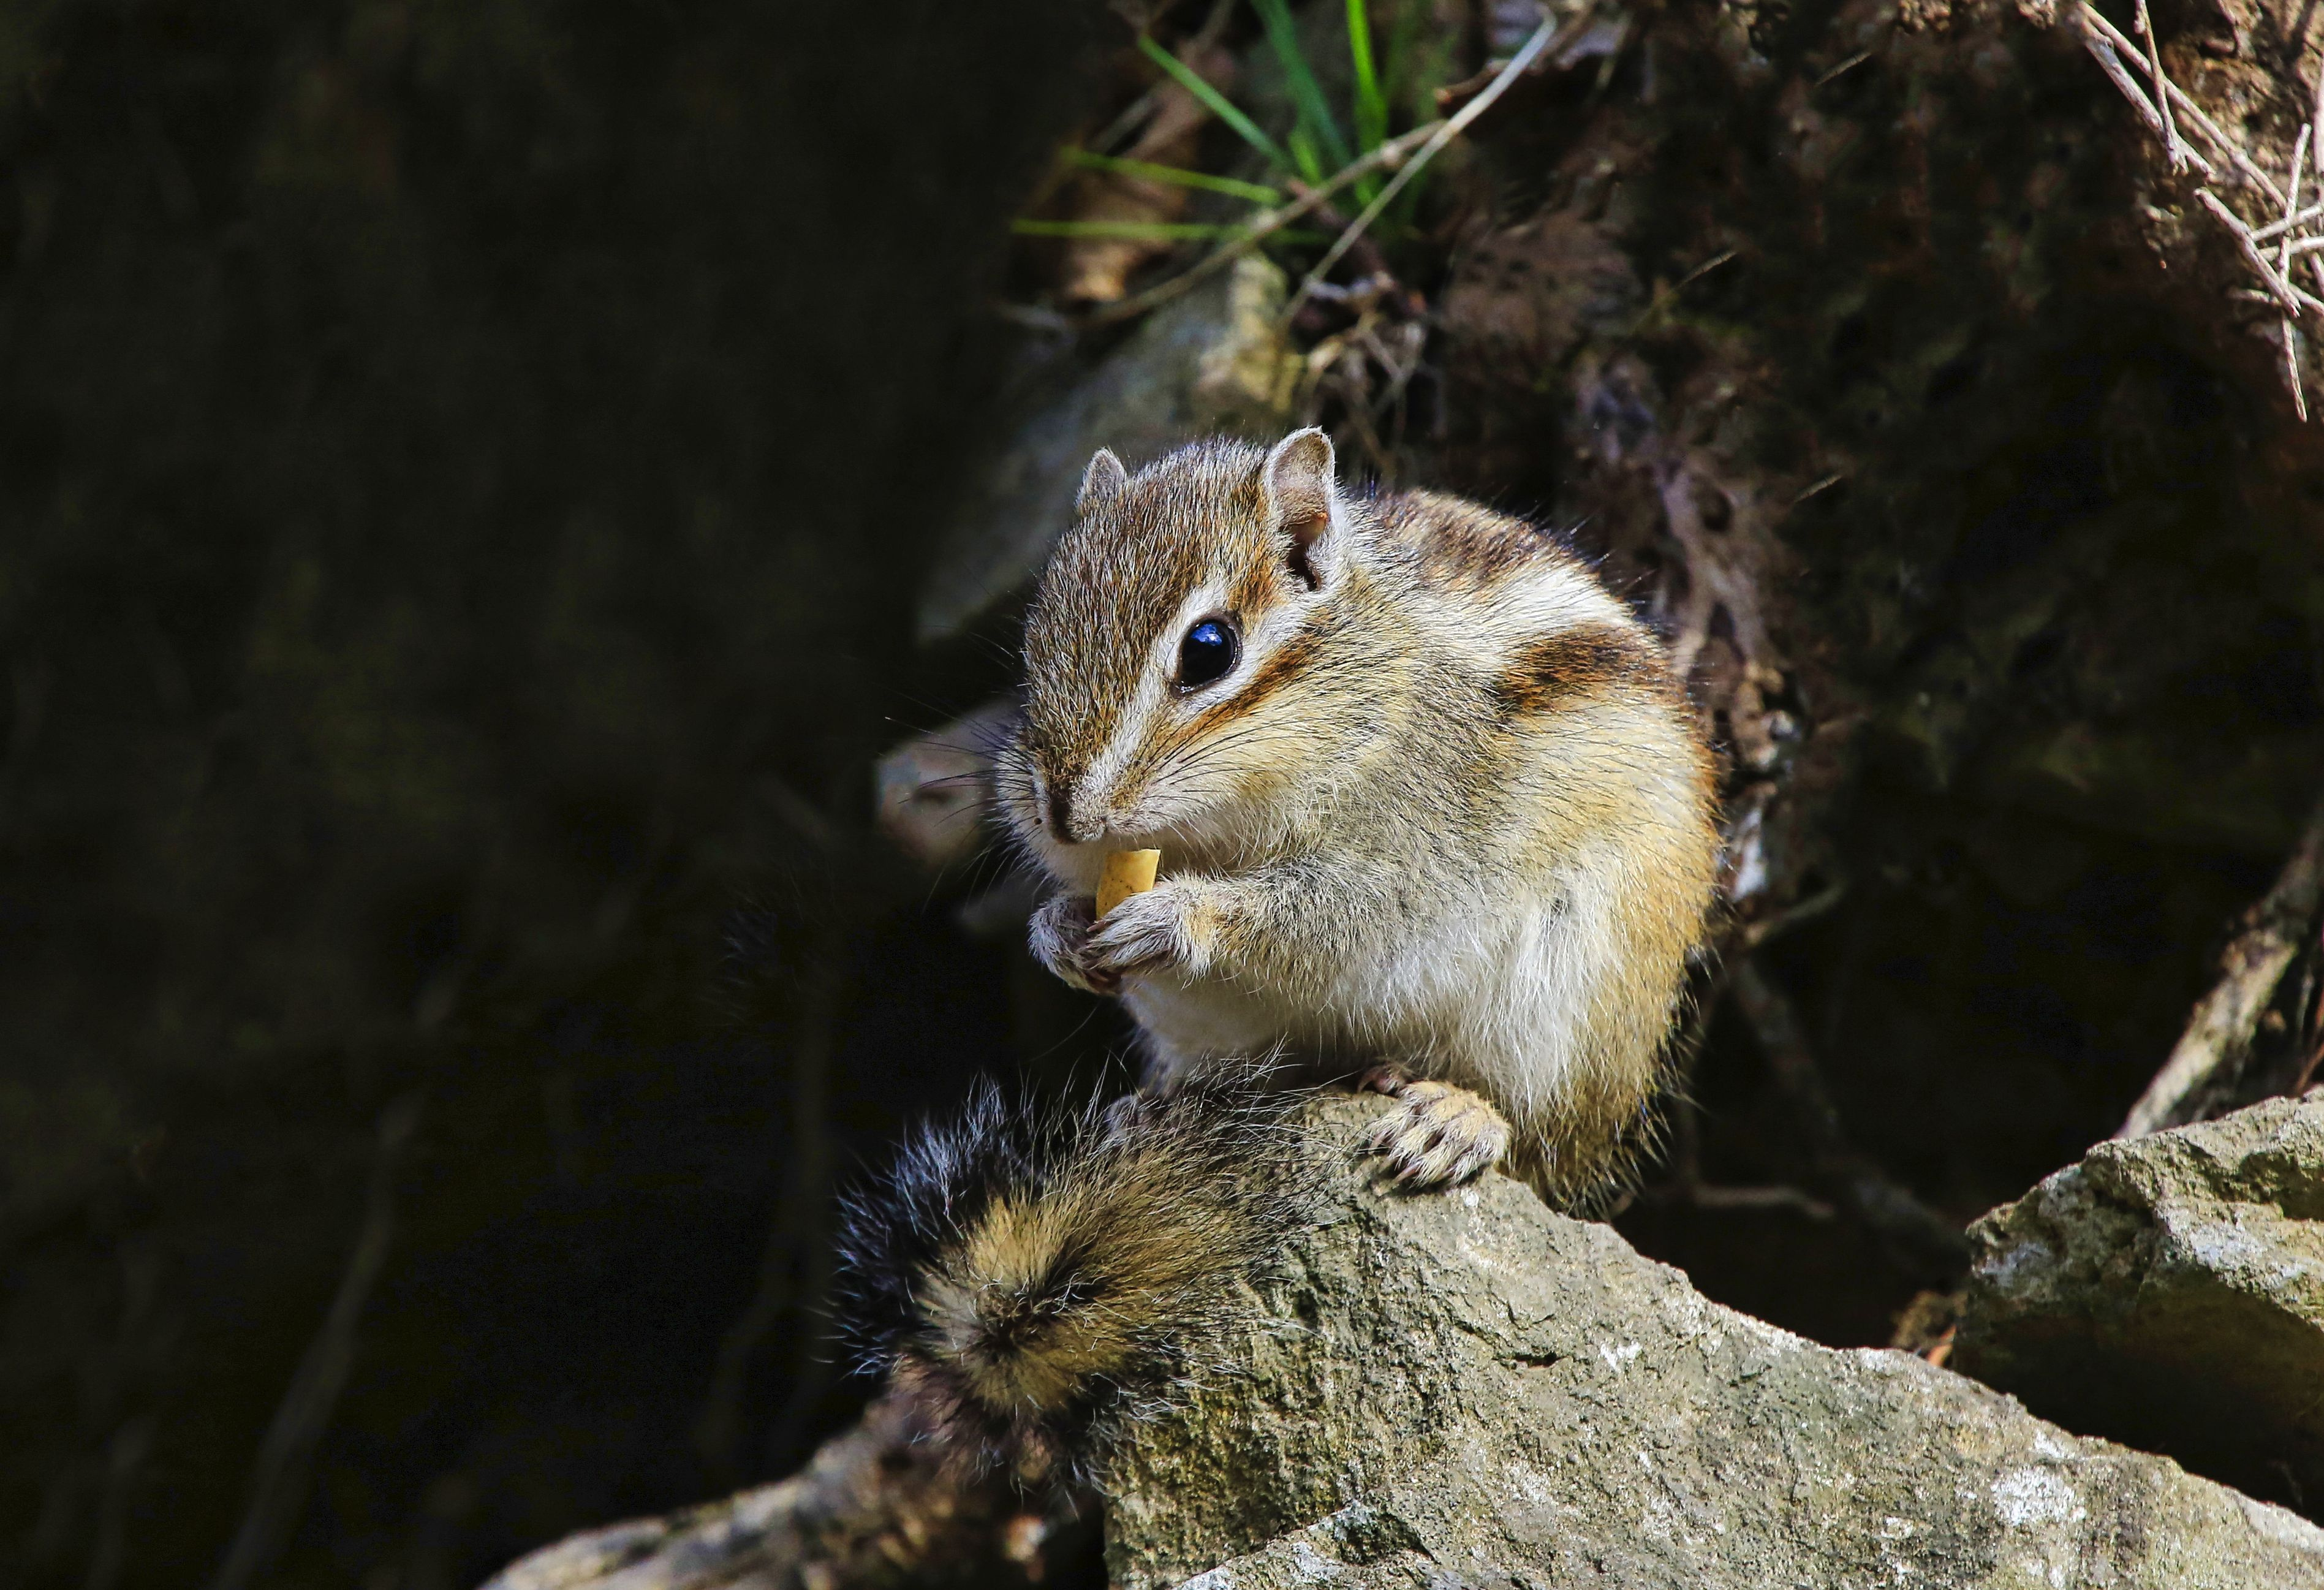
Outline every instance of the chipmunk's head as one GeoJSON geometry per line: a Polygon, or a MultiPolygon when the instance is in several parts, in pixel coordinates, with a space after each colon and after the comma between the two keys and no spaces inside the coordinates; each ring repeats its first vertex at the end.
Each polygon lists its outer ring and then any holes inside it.
{"type": "Polygon", "coordinates": [[[1315,684],[1363,649],[1341,600],[1353,578],[1362,509],[1339,493],[1330,439],[1309,428],[1267,449],[1229,441],[1198,442],[1130,476],[1112,452],[1100,450],[1086,469],[1074,522],[1057,544],[1026,620],[1026,706],[1020,737],[1001,769],[1001,793],[1019,834],[1044,848],[1149,840],[1222,840],[1306,773],[1306,762],[1328,751],[1331,708],[1315,684]]]}

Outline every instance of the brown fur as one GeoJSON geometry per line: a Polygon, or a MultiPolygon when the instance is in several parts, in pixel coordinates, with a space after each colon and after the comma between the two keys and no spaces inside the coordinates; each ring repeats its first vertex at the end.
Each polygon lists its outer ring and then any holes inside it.
{"type": "Polygon", "coordinates": [[[1636,637],[1611,628],[1579,628],[1529,642],[1518,650],[1494,685],[1494,697],[1501,713],[1509,718],[1552,713],[1581,696],[1622,684],[1661,685],[1667,677],[1658,653],[1636,637]]]}
{"type": "Polygon", "coordinates": [[[1376,507],[1385,529],[1421,552],[1421,578],[1440,589],[1480,592],[1543,559],[1579,568],[1579,563],[1564,547],[1529,523],[1444,493],[1418,491],[1380,498],[1376,507]]]}

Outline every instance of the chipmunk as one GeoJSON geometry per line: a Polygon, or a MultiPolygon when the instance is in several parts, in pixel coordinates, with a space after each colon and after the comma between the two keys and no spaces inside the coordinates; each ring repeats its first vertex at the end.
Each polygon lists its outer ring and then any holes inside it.
{"type": "Polygon", "coordinates": [[[1147,1086],[1166,1089],[1189,1069],[1283,1049],[1314,1064],[1363,1066],[1403,1106],[1385,1120],[1375,1145],[1410,1184],[1457,1183],[1503,1160],[1554,1200],[1583,1197],[1618,1167],[1657,1086],[1690,955],[1702,941],[1719,862],[1711,759],[1695,715],[1653,633],[1565,545],[1521,521],[1437,492],[1357,496],[1340,487],[1329,437],[1311,428],[1268,449],[1222,440],[1186,447],[1131,476],[1110,450],[1097,453],[1025,621],[1022,724],[995,765],[997,791],[1015,837],[1057,886],[1029,927],[1033,954],[1069,983],[1123,998],[1148,1050],[1147,1086]],[[1108,851],[1159,847],[1162,880],[1094,921],[1090,897],[1108,851]]]}
{"type": "Polygon", "coordinates": [[[1125,1115],[1031,1132],[1042,1151],[1004,1148],[998,1118],[908,1152],[893,1192],[859,1203],[850,1235],[867,1364],[918,1390],[935,1421],[982,1449],[1065,1451],[1125,1386],[1165,1382],[1169,1351],[1296,1208],[1255,1182],[1251,1061],[1283,1054],[1313,1072],[1356,1074],[1395,1100],[1368,1143],[1408,1186],[1455,1184],[1504,1160],[1554,1202],[1583,1199],[1617,1174],[1646,1130],[1692,953],[1702,942],[1720,858],[1711,751],[1656,637],[1566,545],[1519,520],[1432,491],[1363,496],[1342,489],[1329,438],[1310,428],[1265,449],[1231,440],[1196,443],[1130,475],[1110,450],[1096,453],[1026,618],[1022,718],[994,763],[995,790],[1013,836],[1056,887],[1029,924],[1032,953],[1063,978],[1126,1003],[1148,1055],[1143,1094],[1125,1115]],[[1096,920],[1091,897],[1110,851],[1158,847],[1161,879],[1096,920]]]}

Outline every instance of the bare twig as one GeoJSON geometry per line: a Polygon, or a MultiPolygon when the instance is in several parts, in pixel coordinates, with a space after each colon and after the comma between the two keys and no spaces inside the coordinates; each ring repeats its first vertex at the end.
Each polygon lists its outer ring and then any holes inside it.
{"type": "MultiPolygon", "coordinates": [[[[2152,24],[2147,0],[2137,0],[2135,11],[2135,29],[2144,41],[2152,80],[2159,84],[2167,83],[2159,51],[2159,42],[2152,24]]],[[[2188,162],[2183,146],[2176,129],[2168,94],[2158,95],[2158,106],[2167,157],[2173,170],[2183,170],[2188,162]]]]}
{"type": "Polygon", "coordinates": [[[1964,1262],[1968,1249],[1961,1229],[1927,1206],[1850,1142],[1808,1046],[1791,1000],[1765,976],[1755,962],[1746,959],[1735,967],[1730,983],[1739,1011],[1747,1019],[1806,1140],[1812,1171],[1864,1225],[1922,1255],[1954,1267],[1964,1262]]]}
{"type": "Polygon", "coordinates": [[[2309,419],[2309,412],[2304,393],[2304,384],[2300,372],[2297,353],[2296,332],[2288,318],[2279,321],[2286,378],[2293,397],[2298,418],[2304,422],[2309,419]]]}
{"type": "MultiPolygon", "coordinates": [[[[2222,131],[2190,97],[2165,78],[2159,80],[2157,100],[2167,97],[2176,114],[2185,116],[2229,161],[2238,174],[2276,205],[2282,204],[2282,195],[2273,181],[2222,131]]],[[[2148,63],[2140,49],[2085,0],[2080,14],[2084,25],[2095,28],[2121,52],[2147,70],[2148,63]]]]}
{"type": "MultiPolygon", "coordinates": [[[[1142,93],[1098,134],[1089,140],[1088,147],[1105,153],[1117,153],[1153,116],[1166,88],[1176,88],[1166,79],[1142,93]]],[[[1238,0],[1216,0],[1201,25],[1176,47],[1182,58],[1198,58],[1216,43],[1231,16],[1238,0]]]]}
{"type": "Polygon", "coordinates": [[[1703,1184],[1693,1188],[1690,1201],[1698,1208],[1734,1210],[1790,1210],[1818,1223],[1832,1221],[1837,1214],[1832,1206],[1789,1186],[1735,1187],[1703,1184]]]}
{"type": "MultiPolygon", "coordinates": [[[[2291,263],[2295,244],[2290,231],[2298,208],[2303,166],[2310,150],[2313,125],[2302,125],[2297,135],[2281,225],[2285,228],[2278,252],[2277,271],[2289,285],[2291,263]]],[[[2304,423],[2308,418],[2308,407],[2299,366],[2297,337],[2289,317],[2279,322],[2286,377],[2299,419],[2304,423]]]]}
{"type": "Polygon", "coordinates": [[[1815,1223],[1827,1223],[1836,1218],[1837,1211],[1830,1203],[1818,1199],[1796,1188],[1782,1185],[1754,1187],[1717,1185],[1695,1180],[1682,1180],[1639,1189],[1638,1201],[1652,1205],[1677,1206],[1711,1211],[1792,1212],[1815,1223]]]}
{"type": "MultiPolygon", "coordinates": [[[[2309,152],[2312,162],[2324,162],[2324,68],[2320,68],[2318,74],[2310,125],[2309,152]]],[[[2324,259],[2310,252],[2310,271],[2319,288],[2324,288],[2324,259]]],[[[2324,205],[2313,206],[2309,218],[2324,213],[2324,205]]],[[[2299,224],[2297,216],[2289,218],[2287,225],[2299,224]]],[[[2312,244],[2324,244],[2324,240],[2310,239],[2304,241],[2312,244]]],[[[2319,179],[2319,187],[2324,190],[2324,179],[2319,179]]],[[[2294,252],[2304,252],[2295,245],[2294,252]]]]}
{"type": "Polygon", "coordinates": [[[2196,197],[2235,236],[2247,261],[2271,293],[2290,316],[2297,316],[2301,310],[2298,291],[2276,272],[2253,237],[2252,229],[2207,189],[2199,190],[2196,197]]]}
{"type": "Polygon", "coordinates": [[[1084,318],[1082,324],[1095,326],[1132,319],[1177,297],[1255,248],[1268,237],[1327,203],[1331,198],[1370,172],[1397,167],[1449,124],[1440,122],[1426,125],[1383,143],[1286,205],[1259,214],[1250,228],[1227,240],[1194,266],[1144,291],[1095,310],[1084,318]]]}
{"type": "Polygon", "coordinates": [[[1848,886],[1844,880],[1833,883],[1772,916],[1748,923],[1741,930],[1737,946],[1747,954],[1800,926],[1826,915],[1847,897],[1848,886]]]}
{"type": "MultiPolygon", "coordinates": [[[[2164,124],[2155,104],[2131,77],[2112,43],[2086,31],[2082,35],[2084,46],[2157,136],[2164,134],[2164,124]]],[[[2215,175],[2208,162],[2201,162],[2200,167],[2207,178],[2215,175]]],[[[2200,156],[2192,156],[2200,162],[2200,156]]]]}
{"type": "Polygon", "coordinates": [[[2309,147],[2312,162],[2324,162],[2324,69],[2319,69],[2312,99],[2309,130],[2310,134],[2309,147]]]}
{"type": "Polygon", "coordinates": [[[2288,233],[2297,212],[2303,167],[2310,151],[2311,127],[2302,125],[2296,138],[2282,217],[2279,224],[2287,230],[2280,249],[2278,272],[2288,273],[2292,241],[2288,233]]]}
{"type": "Polygon", "coordinates": [[[2324,1067],[2324,1044],[2319,1044],[2309,1056],[2287,1092],[2289,1097],[2299,1098],[2304,1095],[2316,1077],[2320,1067],[2324,1067]]]}
{"type": "Polygon", "coordinates": [[[1634,337],[1656,316],[1668,307],[1686,287],[1738,257],[1740,250],[1729,248],[1719,253],[1690,271],[1677,282],[1655,293],[1646,307],[1631,325],[1627,335],[1634,337]]]}
{"type": "Polygon", "coordinates": [[[1355,218],[1301,282],[1281,317],[1286,321],[1303,307],[1332,269],[1421,169],[1489,108],[1554,42],[1579,35],[1594,16],[1594,5],[1587,5],[1561,29],[1553,19],[1545,19],[1482,92],[1438,126],[1413,159],[1404,165],[1355,218]]]}
{"type": "Polygon", "coordinates": [[[1821,88],[1843,75],[1872,59],[1875,52],[1868,50],[1860,51],[1844,60],[1815,79],[1811,86],[1813,88],[1821,88]]]}
{"type": "Polygon", "coordinates": [[[2246,1053],[2282,976],[2306,941],[2308,927],[2324,901],[2324,801],[2319,801],[2282,870],[2266,895],[2246,912],[2238,932],[2221,953],[2219,980],[2195,1007],[2186,1028],[2165,1063],[2131,1110],[2116,1137],[2138,1138],[2177,1122],[2189,1100],[2227,1063],[2246,1053]]]}
{"type": "MultiPolygon", "coordinates": [[[[2283,233],[2324,218],[2324,204],[2316,204],[2283,219],[2252,229],[2255,241],[2264,242],[2272,240],[2283,233]]],[[[2295,254],[2303,252],[2324,239],[2303,239],[2292,248],[2295,254]]]]}
{"type": "Polygon", "coordinates": [[[421,1099],[410,1094],[388,1105],[379,1119],[363,1221],[337,1294],[322,1326],[296,1370],[264,1438],[254,1468],[246,1512],[213,1582],[211,1590],[240,1590],[262,1575],[287,1538],[304,1506],[309,1466],[352,1366],[357,1325],[386,1260],[393,1227],[393,1172],[420,1121],[421,1099]]]}

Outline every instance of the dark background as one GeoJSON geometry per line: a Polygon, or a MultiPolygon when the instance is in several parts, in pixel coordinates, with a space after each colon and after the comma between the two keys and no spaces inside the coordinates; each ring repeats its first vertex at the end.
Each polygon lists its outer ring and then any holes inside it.
{"type": "Polygon", "coordinates": [[[960,670],[909,649],[912,583],[999,346],[980,308],[1007,242],[1001,223],[1065,121],[1099,14],[1069,3],[647,6],[504,0],[334,5],[100,3],[11,6],[0,26],[0,1582],[201,1584],[224,1558],[270,1419],[324,1319],[363,1230],[377,1122],[400,1099],[421,1111],[392,1176],[392,1236],[305,1501],[266,1584],[454,1586],[556,1532],[790,1468],[846,1407],[819,1400],[792,1276],[798,1216],[751,1315],[798,1124],[786,1061],[814,991],[875,966],[876,996],[839,992],[809,1023],[839,1033],[818,1143],[840,1166],[1006,1053],[996,948],[964,948],[941,911],[862,907],[898,895],[864,849],[870,755],[927,716],[918,681],[960,670]]]}
{"type": "MultiPolygon", "coordinates": [[[[984,307],[1005,279],[1005,222],[1127,33],[1104,10],[1061,0],[764,6],[433,0],[337,5],[49,0],[0,16],[0,1581],[98,1589],[209,1582],[268,1479],[243,1584],[459,1587],[558,1533],[786,1473],[850,1412],[817,1314],[831,1185],[982,1069],[1092,1078],[1120,1031],[954,920],[964,882],[922,879],[870,831],[872,759],[1007,683],[1006,630],[922,652],[910,641],[920,568],[990,421],[1012,337],[984,307]]],[[[2266,884],[2319,762],[2315,594],[2220,527],[2233,519],[2241,401],[2140,327],[2072,323],[1994,356],[2038,416],[1932,420],[1931,489],[1868,544],[1913,548],[1911,619],[1869,651],[1903,701],[1974,671],[1996,722],[1957,778],[1868,757],[1824,836],[1853,879],[1846,906],[1775,947],[1858,1141],[1949,1216],[1969,1218],[2105,1136],[2170,1047],[2227,920],[2266,884]],[[2104,569],[1988,661],[1959,659],[1960,613],[2080,535],[2104,569]],[[2083,790],[2041,773],[2061,727],[2105,717],[2149,759],[2083,790]],[[2206,770],[2261,742],[2292,747],[2257,818],[2212,800],[2206,770]],[[2172,448],[2098,455],[2125,414],[2172,448]]],[[[1719,1297],[1833,1343],[1879,1343],[1927,1275],[1842,1223],[1646,1203],[1621,1226],[1719,1297]]],[[[1720,1017],[1696,1081],[1713,1181],[1781,1181],[1798,1160],[1748,1038],[1720,1017]]],[[[1854,549],[1877,513],[1834,495],[1800,531],[1812,611],[1881,614],[1854,549]]],[[[1510,422],[1501,439],[1546,476],[1554,438],[1510,422]]],[[[1448,485],[1508,492],[1511,472],[1476,464],[1448,485]]]]}

